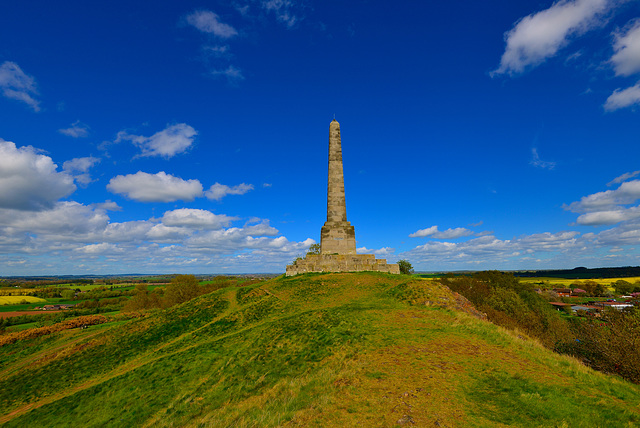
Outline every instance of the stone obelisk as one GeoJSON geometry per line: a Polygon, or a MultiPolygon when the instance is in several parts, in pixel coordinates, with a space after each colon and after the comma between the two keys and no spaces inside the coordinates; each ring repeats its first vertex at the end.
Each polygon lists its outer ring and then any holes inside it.
{"type": "Polygon", "coordinates": [[[327,205],[327,219],[321,230],[321,247],[320,254],[308,254],[303,258],[298,258],[290,265],[286,266],[286,275],[289,276],[312,272],[351,272],[372,271],[399,274],[399,264],[387,264],[385,259],[376,259],[374,254],[357,254],[354,227],[347,220],[340,129],[339,123],[334,119],[330,124],[327,205]]]}
{"type": "Polygon", "coordinates": [[[327,219],[321,230],[321,254],[356,254],[356,247],[354,226],[347,222],[341,141],[340,130],[340,125],[335,119],[330,123],[329,144],[327,206],[327,219]]]}

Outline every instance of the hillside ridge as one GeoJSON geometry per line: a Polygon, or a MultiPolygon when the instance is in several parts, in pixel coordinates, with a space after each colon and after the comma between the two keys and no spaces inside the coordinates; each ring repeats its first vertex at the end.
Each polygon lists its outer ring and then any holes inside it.
{"type": "Polygon", "coordinates": [[[637,386],[591,370],[573,359],[550,352],[535,341],[491,324],[463,297],[436,282],[404,276],[375,273],[283,276],[252,285],[222,289],[169,309],[150,311],[147,316],[61,332],[6,345],[0,349],[0,421],[8,426],[69,426],[81,421],[84,426],[380,426],[412,425],[421,426],[558,426],[571,421],[570,426],[597,426],[605,423],[636,424],[640,421],[640,390],[637,386]]]}

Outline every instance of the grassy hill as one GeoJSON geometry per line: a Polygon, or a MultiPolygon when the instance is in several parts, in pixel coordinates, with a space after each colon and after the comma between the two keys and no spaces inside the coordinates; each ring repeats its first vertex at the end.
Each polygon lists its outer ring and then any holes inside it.
{"type": "Polygon", "coordinates": [[[126,319],[19,341],[0,347],[0,422],[8,426],[240,426],[488,426],[640,426],[640,387],[589,369],[570,358],[556,355],[532,340],[488,323],[464,298],[431,281],[384,274],[362,273],[358,274],[311,274],[289,278],[280,277],[251,286],[222,289],[170,309],[154,311],[142,318],[126,319]]]}

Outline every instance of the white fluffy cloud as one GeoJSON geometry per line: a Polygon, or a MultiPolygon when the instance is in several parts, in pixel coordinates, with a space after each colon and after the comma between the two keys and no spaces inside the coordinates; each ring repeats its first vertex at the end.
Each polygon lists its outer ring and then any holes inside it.
{"type": "Polygon", "coordinates": [[[468,236],[473,235],[473,232],[467,229],[462,227],[456,228],[450,228],[444,231],[438,232],[433,234],[432,237],[436,239],[454,239],[468,236]]]}
{"type": "Polygon", "coordinates": [[[628,76],[640,72],[640,20],[636,20],[631,22],[623,32],[615,34],[615,39],[613,47],[615,52],[611,59],[616,75],[628,76]]]}
{"type": "Polygon", "coordinates": [[[234,186],[229,186],[221,184],[216,182],[215,184],[210,187],[210,189],[205,192],[205,196],[209,199],[218,201],[227,195],[242,195],[253,189],[253,185],[249,184],[242,183],[238,185],[234,186]]]}
{"type": "Polygon", "coordinates": [[[470,236],[475,233],[465,228],[460,227],[456,228],[450,228],[444,231],[439,231],[437,225],[428,228],[419,230],[409,235],[409,237],[425,237],[429,236],[435,239],[454,239],[462,237],[470,236]]]}
{"type": "Polygon", "coordinates": [[[379,249],[369,249],[365,247],[360,247],[355,250],[359,254],[374,254],[379,257],[390,257],[394,255],[395,251],[395,249],[390,247],[383,247],[379,249]]]}
{"type": "Polygon", "coordinates": [[[38,95],[35,79],[31,76],[25,74],[17,64],[6,60],[0,67],[0,87],[5,97],[17,100],[25,103],[31,107],[36,112],[40,111],[39,102],[35,97],[38,95]]]}
{"type": "Polygon", "coordinates": [[[52,207],[56,201],[73,193],[76,189],[72,177],[67,172],[57,172],[57,166],[50,157],[38,153],[36,149],[30,146],[17,148],[14,143],[0,139],[0,208],[10,208],[22,210],[39,210],[52,207]]]}
{"type": "Polygon", "coordinates": [[[579,232],[565,231],[563,232],[534,234],[508,240],[501,240],[492,235],[483,236],[458,243],[430,241],[407,252],[399,254],[398,257],[410,260],[415,265],[421,265],[428,268],[431,264],[459,266],[485,268],[490,267],[495,268],[499,265],[511,262],[521,265],[523,258],[530,258],[535,255],[552,254],[572,254],[580,245],[579,232]]]}
{"type": "Polygon", "coordinates": [[[221,215],[217,215],[209,211],[200,209],[191,209],[184,208],[165,212],[165,213],[161,220],[164,225],[172,227],[182,227],[204,229],[219,229],[230,226],[232,221],[238,220],[238,217],[230,217],[223,214],[221,215]]]}
{"type": "Polygon", "coordinates": [[[63,170],[72,175],[78,184],[85,186],[89,184],[92,180],[88,170],[101,161],[99,160],[101,159],[91,156],[87,157],[75,158],[68,161],[63,162],[63,170]]]}
{"type": "Polygon", "coordinates": [[[596,26],[601,24],[603,14],[607,11],[612,2],[607,0],[560,0],[547,9],[527,16],[518,21],[510,31],[505,34],[506,47],[498,68],[492,74],[512,74],[524,72],[526,68],[538,65],[554,55],[563,47],[568,44],[572,36],[581,34],[596,26]]]}
{"type": "MultiPolygon", "coordinates": [[[[18,148],[12,143],[0,139],[0,268],[6,274],[98,273],[179,271],[186,272],[231,272],[282,271],[285,264],[306,250],[313,241],[291,242],[265,219],[251,218],[241,227],[232,227],[239,218],[200,209],[183,208],[167,211],[161,217],[117,223],[110,220],[107,210],[122,210],[117,204],[111,201],[86,205],[73,201],[60,201],[75,190],[71,174],[89,170],[99,159],[91,157],[73,159],[65,163],[63,172],[58,172],[51,158],[30,147],[18,148]]],[[[141,201],[162,201],[189,200],[203,196],[203,188],[198,180],[184,180],[165,173],[151,174],[139,172],[135,174],[113,177],[108,186],[109,190],[141,201]]],[[[213,194],[241,194],[251,189],[250,185],[243,184],[238,186],[214,187],[213,194]]]]}
{"type": "Polygon", "coordinates": [[[604,246],[613,246],[636,245],[640,244],[640,221],[637,219],[625,222],[613,228],[603,231],[596,235],[593,235],[595,245],[604,246]]]}
{"type": "Polygon", "coordinates": [[[10,228],[3,233],[12,234],[18,233],[43,234],[52,237],[57,241],[63,241],[79,239],[98,230],[104,229],[108,223],[108,217],[105,211],[70,201],[64,201],[57,203],[49,209],[39,211],[23,212],[18,216],[14,210],[0,210],[0,227],[10,228]]]}
{"type": "Polygon", "coordinates": [[[289,241],[265,220],[255,219],[242,227],[230,227],[236,218],[200,210],[179,209],[165,212],[162,218],[119,223],[111,222],[105,210],[95,205],[87,206],[74,202],[57,202],[52,209],[35,212],[23,212],[18,215],[14,209],[0,209],[0,252],[4,255],[0,260],[3,272],[36,273],[67,273],[71,272],[110,273],[127,271],[154,272],[170,270],[192,272],[231,272],[282,271],[288,262],[305,251],[314,241],[310,239],[299,242],[289,241]]]}
{"type": "Polygon", "coordinates": [[[68,128],[59,129],[58,132],[64,135],[69,136],[75,138],[83,138],[89,136],[89,129],[88,125],[81,123],[79,120],[75,122],[68,128]]]}
{"type": "MultiPolygon", "coordinates": [[[[582,214],[577,218],[576,223],[580,225],[595,226],[608,225],[627,222],[640,218],[640,206],[629,206],[637,201],[640,197],[640,180],[625,181],[616,189],[599,192],[586,196],[577,201],[563,207],[563,209],[582,214]]],[[[622,175],[607,185],[636,176],[635,172],[622,175]]]]}
{"type": "Polygon", "coordinates": [[[221,22],[219,16],[213,12],[208,10],[199,10],[187,15],[186,19],[187,23],[191,25],[200,31],[206,33],[216,36],[223,39],[227,39],[236,36],[238,33],[231,25],[221,22]]]}
{"type": "Polygon", "coordinates": [[[115,142],[130,141],[141,149],[141,153],[139,156],[144,157],[162,156],[160,157],[170,158],[187,150],[193,144],[197,131],[192,127],[184,123],[169,126],[149,137],[133,135],[125,131],[120,131],[117,135],[115,142]]]}
{"type": "Polygon", "coordinates": [[[623,89],[618,88],[608,97],[604,105],[605,110],[612,111],[627,107],[631,107],[640,104],[640,81],[633,86],[623,89]]]}
{"type": "Polygon", "coordinates": [[[432,235],[438,231],[438,226],[436,225],[428,228],[419,230],[409,235],[409,237],[424,237],[432,235]]]}
{"type": "Polygon", "coordinates": [[[114,193],[121,194],[131,199],[142,202],[171,202],[179,200],[187,201],[191,201],[198,197],[202,196],[203,190],[202,184],[197,180],[185,180],[166,173],[162,171],[156,174],[150,174],[140,171],[135,174],[124,175],[119,175],[111,179],[106,189],[114,193]]]}
{"type": "Polygon", "coordinates": [[[633,203],[640,198],[640,180],[634,180],[622,183],[618,189],[605,191],[586,196],[577,201],[563,207],[568,210],[578,213],[602,211],[609,211],[613,210],[620,205],[627,205],[633,203]]]}
{"type": "Polygon", "coordinates": [[[600,211],[586,213],[579,216],[576,221],[577,224],[591,226],[610,225],[638,218],[640,218],[640,207],[630,207],[632,208],[623,209],[600,211]]]}

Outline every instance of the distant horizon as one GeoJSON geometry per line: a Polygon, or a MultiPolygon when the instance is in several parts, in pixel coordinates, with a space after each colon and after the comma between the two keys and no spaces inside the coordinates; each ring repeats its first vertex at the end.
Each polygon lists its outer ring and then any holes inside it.
{"type": "Polygon", "coordinates": [[[638,140],[640,101],[640,2],[502,0],[489,9],[483,2],[413,3],[285,1],[245,0],[215,3],[112,1],[108,6],[72,0],[63,4],[38,0],[3,4],[0,33],[0,275],[77,274],[170,270],[180,273],[279,272],[319,240],[326,213],[328,132],[333,117],[341,124],[347,219],[355,228],[356,250],[393,262],[405,258],[419,271],[539,270],[570,266],[640,265],[640,150],[638,140]]]}
{"type": "MultiPolygon", "coordinates": [[[[1,279],[10,278],[46,278],[51,277],[62,278],[71,277],[86,278],[95,277],[97,278],[110,277],[163,276],[180,275],[186,273],[170,272],[165,273],[127,273],[105,274],[63,274],[55,275],[51,274],[19,275],[14,275],[0,276],[1,279]]],[[[567,268],[537,269],[520,269],[510,270],[488,269],[490,271],[495,270],[508,273],[511,272],[525,272],[564,271],[570,272],[577,269],[584,268],[589,270],[606,269],[640,268],[640,266],[607,266],[590,268],[579,266],[581,267],[567,268]]],[[[204,273],[192,274],[196,276],[205,276],[220,275],[224,276],[251,275],[282,275],[286,272],[257,272],[227,273],[214,272],[212,273],[204,273]]],[[[450,273],[482,272],[488,270],[450,270],[420,271],[416,270],[413,274],[427,274],[450,273]]]]}

